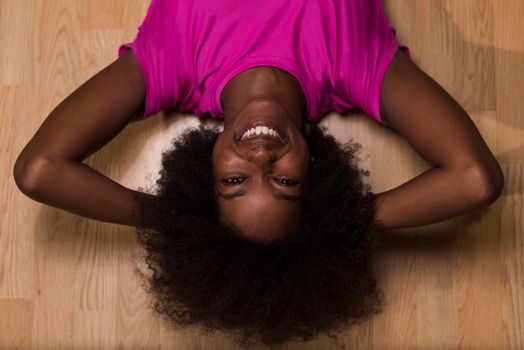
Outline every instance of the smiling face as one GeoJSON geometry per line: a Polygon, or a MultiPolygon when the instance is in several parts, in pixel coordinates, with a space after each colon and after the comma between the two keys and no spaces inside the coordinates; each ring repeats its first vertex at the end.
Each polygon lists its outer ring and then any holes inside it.
{"type": "MultiPolygon", "coordinates": [[[[302,205],[302,197],[307,189],[307,174],[309,151],[305,140],[298,125],[290,119],[278,117],[282,111],[271,113],[270,106],[266,109],[263,117],[250,111],[252,104],[242,111],[243,118],[235,118],[224,130],[216,141],[213,151],[213,158],[215,189],[221,221],[250,238],[257,240],[269,240],[276,239],[292,231],[299,222],[302,205]],[[258,125],[258,133],[254,131],[258,125]]],[[[257,105],[264,104],[263,100],[257,105]]]]}

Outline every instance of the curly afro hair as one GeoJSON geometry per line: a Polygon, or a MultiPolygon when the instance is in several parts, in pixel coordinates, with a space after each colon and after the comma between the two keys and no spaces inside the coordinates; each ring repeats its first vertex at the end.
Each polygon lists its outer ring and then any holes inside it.
{"type": "Polygon", "coordinates": [[[187,130],[172,142],[173,149],[163,152],[160,178],[156,181],[155,200],[139,203],[141,216],[137,228],[139,244],[146,250],[145,260],[150,276],[136,270],[147,283],[145,289],[155,297],[154,309],[168,318],[173,327],[199,323],[206,331],[223,330],[233,335],[237,344],[247,346],[258,340],[271,347],[294,339],[309,340],[322,331],[332,331],[359,322],[382,310],[384,298],[369,270],[369,259],[382,240],[381,231],[373,219],[376,206],[376,197],[362,181],[362,175],[369,175],[369,171],[363,171],[356,166],[356,154],[362,145],[350,141],[342,145],[317,125],[304,123],[302,131],[310,151],[309,168],[310,188],[304,197],[303,216],[299,230],[275,241],[255,241],[238,234],[219,223],[217,205],[213,187],[212,149],[220,133],[219,129],[202,126],[187,130]]]}

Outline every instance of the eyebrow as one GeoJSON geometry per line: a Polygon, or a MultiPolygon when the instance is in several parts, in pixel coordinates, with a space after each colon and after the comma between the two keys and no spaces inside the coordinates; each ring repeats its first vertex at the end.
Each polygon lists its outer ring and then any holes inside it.
{"type": "MultiPolygon", "coordinates": [[[[302,195],[297,196],[289,195],[277,191],[273,191],[273,198],[279,200],[298,201],[302,199],[302,195]]],[[[242,191],[237,191],[230,194],[225,194],[218,192],[219,195],[226,200],[231,200],[238,197],[244,196],[248,195],[246,191],[240,190],[242,191]]]]}

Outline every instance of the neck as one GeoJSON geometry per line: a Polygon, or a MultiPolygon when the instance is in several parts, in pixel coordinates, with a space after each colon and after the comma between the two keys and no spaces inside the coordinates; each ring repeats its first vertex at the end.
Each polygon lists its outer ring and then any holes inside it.
{"type": "Polygon", "coordinates": [[[227,83],[222,92],[221,99],[224,111],[224,128],[228,127],[244,117],[249,116],[258,116],[263,117],[269,114],[275,117],[289,119],[300,129],[302,125],[302,118],[306,102],[303,91],[299,83],[294,76],[276,67],[264,66],[252,68],[244,71],[234,77],[227,83]]]}

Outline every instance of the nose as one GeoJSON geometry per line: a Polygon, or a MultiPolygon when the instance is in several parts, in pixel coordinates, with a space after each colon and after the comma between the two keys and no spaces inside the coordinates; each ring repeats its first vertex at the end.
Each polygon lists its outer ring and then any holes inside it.
{"type": "Polygon", "coordinates": [[[276,152],[265,147],[261,145],[258,145],[249,150],[247,154],[247,159],[251,162],[253,162],[261,166],[265,166],[270,164],[276,161],[277,157],[276,152]]]}

